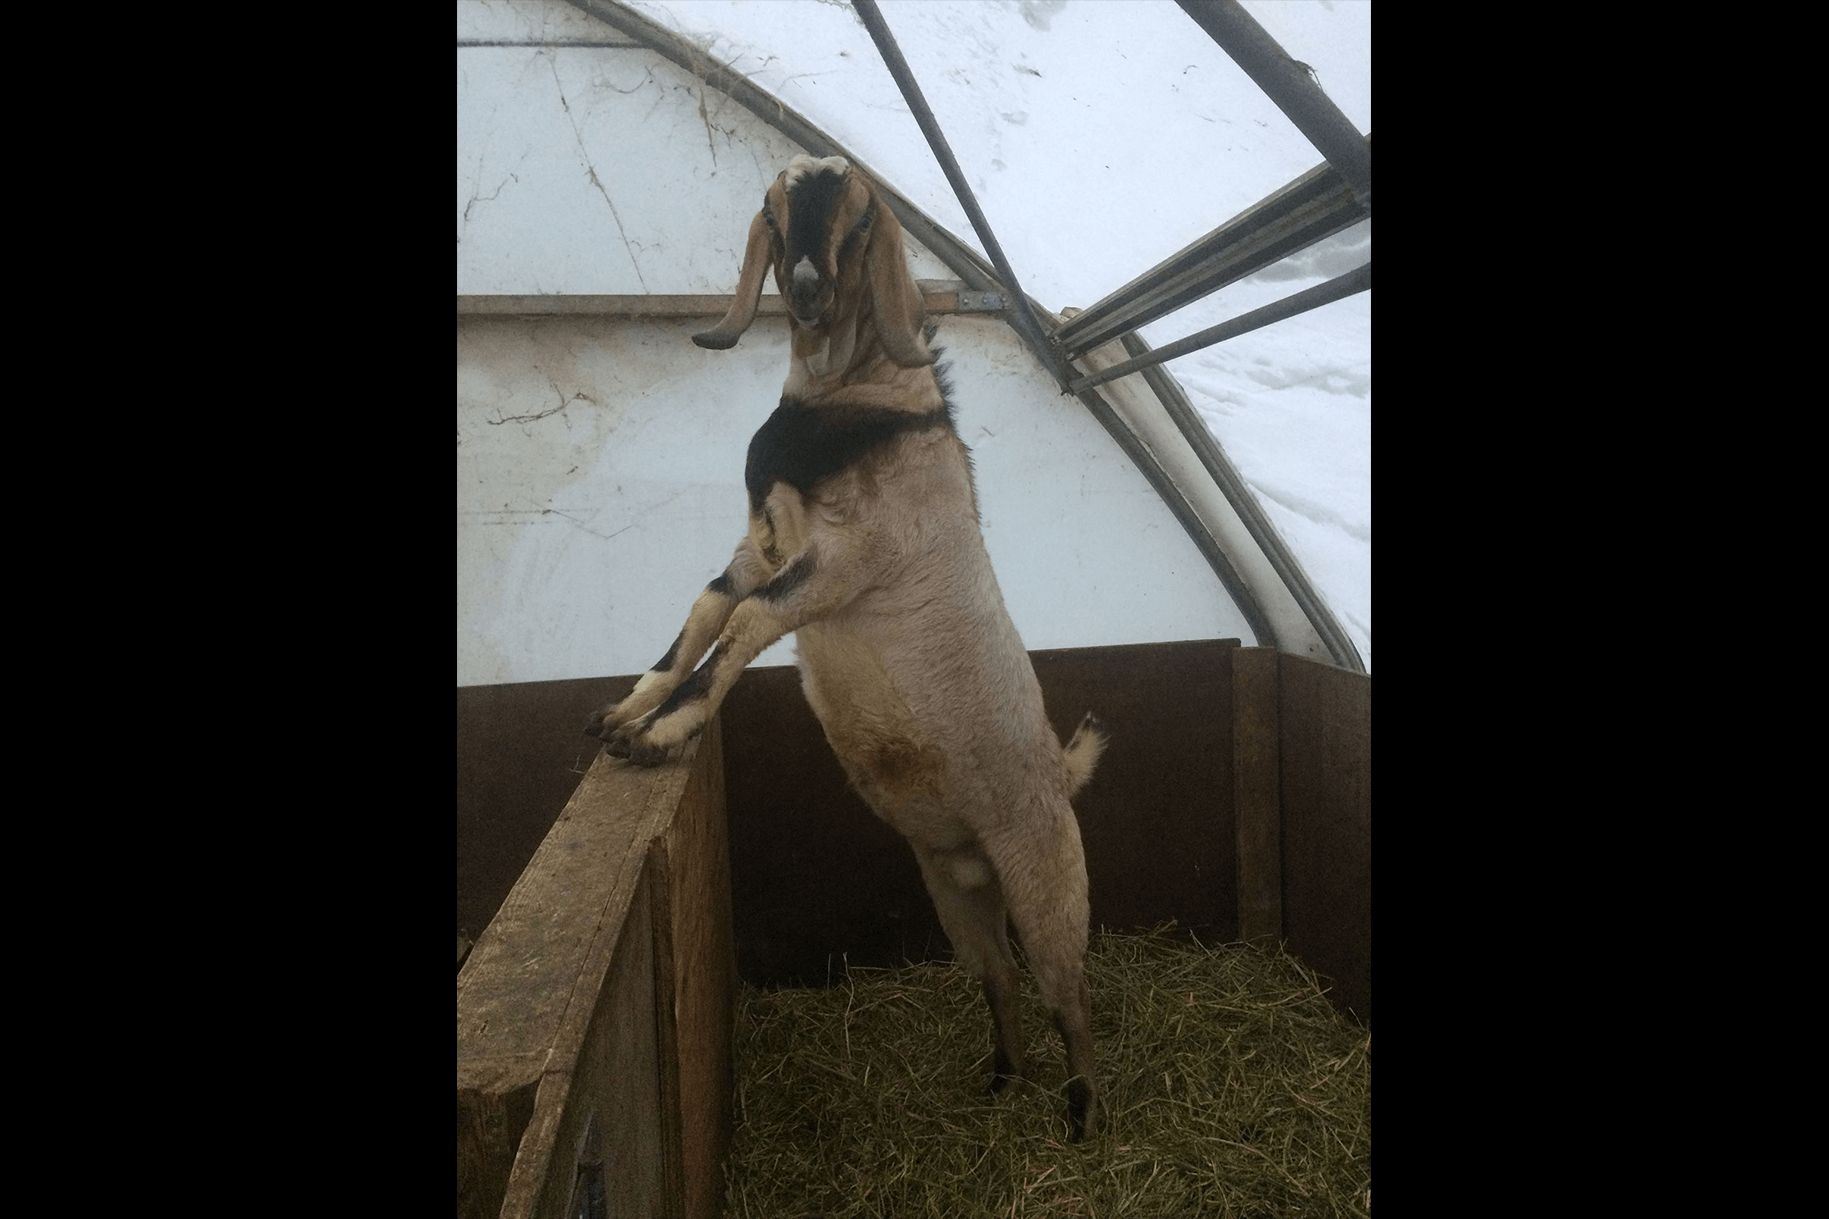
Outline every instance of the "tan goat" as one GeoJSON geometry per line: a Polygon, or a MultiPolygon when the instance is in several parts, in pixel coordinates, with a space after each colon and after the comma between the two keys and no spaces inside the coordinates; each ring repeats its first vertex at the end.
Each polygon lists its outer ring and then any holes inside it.
{"type": "Polygon", "coordinates": [[[900,225],[867,177],[841,157],[800,157],[776,179],[750,227],[734,305],[725,320],[693,341],[713,349],[731,348],[755,317],[766,270],[771,267],[790,312],[792,356],[780,406],[750,441],[745,477],[750,502],[749,531],[728,567],[697,598],[679,637],[626,700],[595,713],[586,731],[638,765],[659,765],[703,729],[744,667],[781,636],[794,631],[805,693],[852,784],[879,816],[908,838],[957,958],[983,985],[994,1023],[993,1092],[1021,1074],[1023,1061],[1017,976],[1005,922],[1013,920],[1066,1047],[1068,1116],[1076,1140],[1093,1130],[1097,1109],[1084,963],[1089,919],[1085,857],[1069,797],[1090,778],[1105,737],[1089,714],[1064,751],[1045,717],[1040,686],[1002,598],[982,539],[970,463],[926,338],[921,295],[907,268],[900,225]]]}

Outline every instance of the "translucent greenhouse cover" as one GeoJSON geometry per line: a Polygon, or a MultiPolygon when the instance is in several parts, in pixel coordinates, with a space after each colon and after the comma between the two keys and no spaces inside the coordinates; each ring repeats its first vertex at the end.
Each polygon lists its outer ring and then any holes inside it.
{"type": "MultiPolygon", "coordinates": [[[[885,0],[880,6],[1024,290],[1053,310],[1088,306],[1321,162],[1320,154],[1208,36],[1170,0],[885,0]]],[[[1371,667],[1369,291],[1173,361],[1169,365],[1371,667]]],[[[697,42],[819,125],[975,249],[982,247],[866,32],[848,4],[815,0],[635,0],[631,7],[697,42]]],[[[1245,6],[1362,132],[1371,131],[1370,0],[1284,0],[1245,6]]],[[[1351,269],[1370,258],[1369,222],[1143,328],[1144,337],[1158,346],[1351,269]]]]}

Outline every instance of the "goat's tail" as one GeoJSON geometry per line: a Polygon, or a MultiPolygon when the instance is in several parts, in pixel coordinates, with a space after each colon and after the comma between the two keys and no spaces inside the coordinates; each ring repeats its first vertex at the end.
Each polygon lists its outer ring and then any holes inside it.
{"type": "Polygon", "coordinates": [[[1092,712],[1088,711],[1064,749],[1063,763],[1067,779],[1070,798],[1078,793],[1090,780],[1109,739],[1102,724],[1092,712]]]}

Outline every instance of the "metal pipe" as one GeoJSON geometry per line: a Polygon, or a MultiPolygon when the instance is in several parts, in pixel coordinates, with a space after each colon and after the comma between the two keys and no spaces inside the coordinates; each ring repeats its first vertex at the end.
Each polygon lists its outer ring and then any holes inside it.
{"type": "MultiPolygon", "coordinates": [[[[1333,658],[1334,664],[1355,672],[1366,672],[1362,658],[1295,556],[1290,552],[1244,479],[1174,377],[1157,364],[1141,367],[1140,373],[1236,513],[1244,527],[1333,658]]],[[[1262,633],[1256,623],[1264,615],[1254,602],[1238,601],[1260,639],[1275,642],[1275,635],[1262,633]]],[[[1122,336],[1121,343],[1134,357],[1149,353],[1151,347],[1133,331],[1122,336]]],[[[1081,396],[1089,398],[1098,396],[1090,392],[1081,396]]]]}
{"type": "Polygon", "coordinates": [[[999,275],[1015,306],[1015,325],[1019,333],[1058,382],[1065,388],[1071,376],[1071,369],[1046,338],[988,222],[978,204],[922,92],[874,0],[853,0],[853,6],[883,59],[999,275]]]}
{"type": "MultiPolygon", "coordinates": [[[[1150,485],[1184,529],[1239,610],[1258,645],[1284,649],[1273,624],[1248,582],[1241,576],[1215,534],[1142,437],[1136,434],[1105,396],[1095,390],[1085,390],[1076,395],[1150,485]]],[[[1251,532],[1251,523],[1235,500],[1232,505],[1251,532]]],[[[1222,491],[1230,499],[1233,489],[1222,485],[1222,491]]],[[[1277,567],[1274,554],[1269,554],[1273,567],[1277,567]]],[[[1257,541],[1257,531],[1250,534],[1257,541]]]]}
{"type": "Polygon", "coordinates": [[[1181,8],[1230,56],[1347,180],[1361,205],[1370,210],[1371,154],[1358,130],[1310,76],[1310,69],[1292,58],[1245,10],[1238,0],[1176,0],[1181,8]]]}
{"type": "Polygon", "coordinates": [[[1054,331],[1052,338],[1070,360],[1235,281],[1248,276],[1362,220],[1370,215],[1353,199],[1351,189],[1334,168],[1324,162],[1089,307],[1054,331]]]}
{"type": "Polygon", "coordinates": [[[1356,270],[1237,317],[1095,374],[1070,381],[1069,392],[1078,393],[1139,370],[1211,345],[1371,288],[1371,266],[1369,262],[1356,270]]]}

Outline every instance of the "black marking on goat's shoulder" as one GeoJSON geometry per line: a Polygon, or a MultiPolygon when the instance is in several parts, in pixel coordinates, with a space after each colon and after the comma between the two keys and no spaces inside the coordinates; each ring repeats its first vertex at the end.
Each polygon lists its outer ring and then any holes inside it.
{"type": "Polygon", "coordinates": [[[760,514],[770,486],[783,481],[805,495],[823,480],[845,471],[905,433],[941,428],[954,430],[950,404],[932,412],[915,412],[883,407],[824,406],[811,407],[785,400],[751,439],[744,475],[753,513],[760,514]]]}
{"type": "Polygon", "coordinates": [[[775,576],[755,591],[751,596],[769,601],[778,600],[787,596],[812,576],[815,568],[815,560],[812,554],[806,553],[797,557],[775,576]]]}
{"type": "Polygon", "coordinates": [[[732,583],[728,569],[711,580],[705,588],[705,592],[726,596],[732,595],[732,583]]]}

